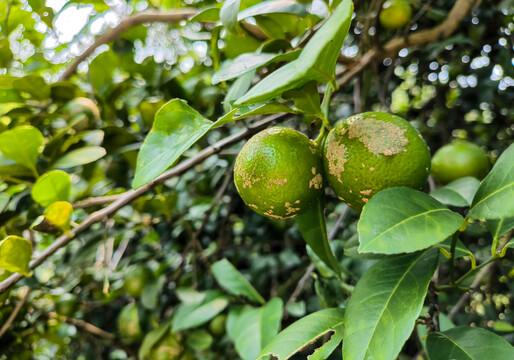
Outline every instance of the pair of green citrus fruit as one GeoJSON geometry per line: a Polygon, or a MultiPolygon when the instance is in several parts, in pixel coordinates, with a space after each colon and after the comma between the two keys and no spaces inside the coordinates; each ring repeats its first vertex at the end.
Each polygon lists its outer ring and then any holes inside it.
{"type": "Polygon", "coordinates": [[[236,160],[234,172],[234,178],[237,190],[246,204],[257,212],[270,218],[282,219],[296,216],[308,210],[319,198],[327,181],[338,197],[359,212],[373,195],[379,191],[390,187],[405,186],[420,189],[426,184],[430,169],[430,154],[426,144],[416,129],[405,120],[397,116],[385,113],[368,112],[345,119],[328,134],[323,146],[319,146],[304,135],[292,129],[275,127],[262,131],[250,139],[241,150],[236,160]]]}

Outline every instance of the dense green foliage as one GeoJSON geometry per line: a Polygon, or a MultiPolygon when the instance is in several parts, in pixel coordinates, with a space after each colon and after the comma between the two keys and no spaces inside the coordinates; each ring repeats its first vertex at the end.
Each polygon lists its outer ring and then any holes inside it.
{"type": "Polygon", "coordinates": [[[394,31],[380,24],[381,1],[235,0],[180,1],[176,0],[92,1],[8,0],[0,2],[0,359],[256,359],[272,353],[283,359],[377,359],[514,359],[514,311],[514,239],[514,71],[513,56],[514,6],[511,1],[401,1],[412,11],[410,23],[394,31]],[[338,121],[366,111],[394,113],[408,120],[425,139],[431,153],[456,140],[470,141],[486,152],[490,170],[484,180],[465,176],[443,186],[431,178],[423,190],[395,187],[380,192],[366,203],[361,214],[349,207],[327,186],[323,197],[295,219],[270,219],[255,212],[242,201],[233,182],[234,161],[246,139],[275,122],[302,132],[322,147],[328,133],[338,121]]]}

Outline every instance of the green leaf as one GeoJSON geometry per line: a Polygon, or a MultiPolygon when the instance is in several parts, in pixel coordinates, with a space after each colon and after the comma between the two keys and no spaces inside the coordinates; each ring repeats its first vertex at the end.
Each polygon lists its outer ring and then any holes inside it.
{"type": "Polygon", "coordinates": [[[344,316],[344,310],[337,308],[331,308],[315,312],[306,316],[295,322],[279,333],[260,353],[258,359],[266,355],[272,355],[281,360],[289,359],[293,355],[325,334],[332,333],[332,339],[328,342],[337,342],[336,346],[341,342],[343,330],[342,327],[344,316]]]}
{"type": "Polygon", "coordinates": [[[103,147],[95,146],[86,146],[81,148],[71,151],[67,153],[57,160],[53,165],[54,168],[70,168],[78,166],[87,164],[95,161],[101,158],[106,155],[106,151],[103,147]]]}
{"type": "Polygon", "coordinates": [[[234,82],[230,87],[224,99],[223,107],[225,112],[229,112],[232,108],[232,102],[245,93],[250,87],[252,83],[253,79],[255,75],[255,70],[248,72],[238,78],[234,82]]]}
{"type": "Polygon", "coordinates": [[[449,359],[462,360],[499,360],[514,359],[514,347],[501,337],[487,330],[481,328],[466,326],[459,326],[443,332],[437,332],[429,334],[427,341],[427,346],[428,354],[431,360],[445,360],[449,359]]]}
{"type": "Polygon", "coordinates": [[[237,296],[245,296],[251,301],[263,304],[266,302],[257,291],[235,267],[226,259],[218,261],[212,265],[212,271],[216,280],[221,287],[230,293],[237,296]]]}
{"type": "Polygon", "coordinates": [[[296,50],[294,51],[282,54],[260,53],[248,53],[242,54],[230,61],[225,62],[219,71],[215,73],[212,79],[212,84],[216,84],[228,80],[240,77],[242,75],[250,71],[269,64],[271,63],[296,60],[302,50],[296,50]]]}
{"type": "Polygon", "coordinates": [[[146,334],[139,349],[138,355],[140,359],[145,359],[153,347],[158,343],[160,339],[164,336],[170,331],[172,321],[173,320],[169,319],[158,327],[150,332],[146,334]]]}
{"type": "Polygon", "coordinates": [[[514,229],[514,217],[510,217],[512,218],[505,218],[497,220],[488,220],[486,221],[490,231],[493,237],[493,240],[497,240],[499,239],[508,232],[513,229],[514,229]]]}
{"type": "Polygon", "coordinates": [[[423,252],[386,257],[367,270],[357,284],[348,303],[345,316],[345,326],[343,346],[343,358],[355,360],[366,359],[395,359],[412,332],[415,322],[421,311],[429,283],[437,267],[439,250],[431,249],[423,252]]]}
{"type": "Polygon", "coordinates": [[[0,68],[7,68],[9,65],[13,57],[13,54],[10,48],[10,43],[8,38],[2,38],[4,39],[0,39],[0,68]]]}
{"type": "Polygon", "coordinates": [[[296,217],[295,219],[303,238],[314,252],[338,277],[341,273],[337,259],[331,249],[327,233],[324,212],[324,202],[321,198],[317,203],[317,204],[306,212],[296,217]]]}
{"type": "Polygon", "coordinates": [[[20,78],[13,82],[13,88],[31,95],[31,97],[37,100],[47,100],[50,96],[50,88],[47,84],[42,77],[35,75],[28,75],[20,78]]]}
{"type": "Polygon", "coordinates": [[[429,194],[440,202],[448,206],[467,207],[471,205],[474,196],[480,184],[479,180],[473,177],[465,177],[456,180],[445,186],[434,190],[429,194]]]}
{"type": "Polygon", "coordinates": [[[13,129],[0,133],[0,150],[6,158],[12,159],[17,163],[22,165],[32,170],[35,176],[36,174],[37,176],[36,163],[38,156],[43,151],[43,146],[44,138],[40,131],[36,128],[31,126],[19,126],[13,129]]]}
{"type": "MultiPolygon", "coordinates": [[[[460,258],[466,256],[470,256],[472,264],[472,268],[476,268],[476,260],[472,252],[459,240],[457,240],[454,254],[456,258],[460,258]]],[[[437,246],[441,251],[446,258],[450,260],[451,254],[451,246],[452,238],[449,238],[444,241],[438,244],[437,246]]]]}
{"type": "Polygon", "coordinates": [[[173,332],[193,328],[201,325],[207,322],[223,311],[229,303],[228,298],[219,291],[215,290],[210,290],[199,294],[195,302],[187,303],[183,303],[179,305],[173,317],[172,328],[173,332]]]}
{"type": "Polygon", "coordinates": [[[353,5],[351,0],[344,0],[337,8],[326,23],[317,31],[309,41],[303,50],[298,59],[287,64],[274,72],[262,80],[247,93],[236,101],[236,105],[245,105],[255,103],[263,102],[281,95],[284,91],[299,88],[311,81],[315,80],[319,82],[333,82],[335,66],[337,58],[349,29],[353,10],[353,5]]]}
{"type": "Polygon", "coordinates": [[[366,252],[390,254],[413,252],[427,248],[444,240],[457,231],[464,221],[462,216],[450,210],[429,195],[419,191],[403,187],[397,187],[384,190],[376,194],[365,206],[358,224],[359,242],[360,240],[359,252],[366,252]]]}
{"type": "Polygon", "coordinates": [[[4,269],[11,272],[17,272],[25,276],[29,276],[29,265],[32,255],[32,244],[27,240],[21,237],[11,235],[6,237],[4,240],[0,241],[0,268],[4,269]]]}
{"type": "Polygon", "coordinates": [[[189,20],[190,24],[192,22],[218,22],[220,19],[220,9],[217,7],[212,7],[201,11],[201,12],[196,15],[189,20]]]}
{"type": "Polygon", "coordinates": [[[287,113],[297,114],[299,112],[292,109],[286,105],[278,102],[269,102],[269,103],[254,105],[247,106],[236,108],[239,110],[238,115],[233,118],[234,121],[240,120],[246,118],[253,116],[270,114],[287,113]]]}
{"type": "Polygon", "coordinates": [[[514,248],[514,239],[511,239],[503,248],[501,252],[501,253],[500,257],[504,257],[508,248],[514,248]]]}
{"type": "Polygon", "coordinates": [[[96,92],[100,96],[105,96],[108,90],[112,85],[113,81],[113,76],[114,72],[118,66],[119,62],[119,58],[113,51],[109,50],[100,54],[94,58],[91,62],[89,66],[89,72],[91,79],[92,84],[96,92]]]}
{"type": "Polygon", "coordinates": [[[265,346],[272,341],[278,332],[281,320],[283,308],[283,301],[279,298],[273,298],[271,301],[262,307],[258,308],[247,306],[232,309],[228,314],[226,326],[228,335],[234,343],[236,350],[243,360],[254,360],[265,346]]]}
{"type": "Polygon", "coordinates": [[[52,203],[56,201],[68,201],[69,199],[71,188],[71,180],[69,175],[63,171],[55,170],[54,171],[50,171],[39,177],[31,189],[32,198],[43,207],[47,207],[52,203]]]}
{"type": "Polygon", "coordinates": [[[494,219],[509,218],[514,216],[514,144],[511,144],[502,154],[497,161],[491,171],[482,182],[475,195],[470,212],[468,213],[468,217],[476,219],[494,219]]]}
{"type": "Polygon", "coordinates": [[[157,278],[153,278],[149,283],[145,284],[143,292],[141,295],[141,304],[146,308],[151,310],[155,310],[159,302],[159,294],[162,289],[164,285],[166,280],[164,275],[162,275],[157,278]]]}
{"type": "Polygon", "coordinates": [[[240,21],[246,18],[261,15],[265,15],[274,13],[277,14],[277,13],[292,14],[300,16],[304,16],[308,14],[306,4],[298,2],[295,0],[272,0],[268,1],[263,1],[249,8],[242,11],[238,14],[238,20],[240,21]]]}
{"type": "Polygon", "coordinates": [[[174,99],[165,104],[156,114],[153,128],[147,136],[138,154],[135,177],[132,184],[132,188],[136,189],[154,179],[161,174],[169,167],[188,149],[199,139],[210,130],[214,123],[204,118],[196,111],[187,105],[185,101],[178,99],[174,99]]]}
{"type": "Polygon", "coordinates": [[[63,231],[69,230],[70,224],[70,220],[73,209],[72,205],[65,201],[58,201],[53,203],[44,211],[44,216],[47,221],[54,226],[63,231]]]}
{"type": "Polygon", "coordinates": [[[223,4],[220,11],[220,19],[224,27],[231,32],[235,32],[239,29],[238,18],[237,20],[240,4],[240,0],[226,0],[223,4]]]}
{"type": "Polygon", "coordinates": [[[293,99],[295,103],[295,107],[299,109],[305,113],[314,115],[319,118],[323,118],[324,116],[321,109],[321,102],[316,83],[314,82],[310,82],[302,88],[298,90],[290,90],[283,94],[284,99],[293,99]]]}

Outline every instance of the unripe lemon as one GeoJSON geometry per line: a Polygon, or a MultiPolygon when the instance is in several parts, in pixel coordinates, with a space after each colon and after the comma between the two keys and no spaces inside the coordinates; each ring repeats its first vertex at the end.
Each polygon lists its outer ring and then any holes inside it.
{"type": "Polygon", "coordinates": [[[349,117],[336,126],[328,135],[324,148],[324,165],[326,177],[331,187],[339,198],[356,210],[360,211],[373,195],[382,190],[392,187],[403,186],[420,189],[426,184],[430,168],[430,154],[426,144],[416,129],[405,120],[397,116],[385,113],[368,112],[349,117]]]}
{"type": "Polygon", "coordinates": [[[181,338],[179,334],[171,332],[164,337],[160,340],[154,346],[150,352],[148,358],[151,360],[175,360],[179,359],[181,355],[184,352],[181,344],[180,343],[181,338]]]}
{"type": "Polygon", "coordinates": [[[474,177],[480,180],[484,178],[489,169],[489,161],[484,151],[478,145],[468,142],[458,142],[446,145],[437,150],[432,159],[432,174],[435,180],[443,184],[446,184],[463,177],[470,176],[474,177]]]}
{"type": "Polygon", "coordinates": [[[118,330],[121,338],[123,342],[128,344],[136,342],[142,339],[143,333],[140,325],[140,321],[137,307],[134,303],[130,303],[123,308],[118,317],[118,330]]]}
{"type": "Polygon", "coordinates": [[[379,19],[382,26],[387,29],[393,30],[402,28],[410,22],[412,15],[411,8],[408,1],[402,0],[390,0],[385,2],[380,13],[379,19]]]}
{"type": "Polygon", "coordinates": [[[142,293],[145,285],[150,281],[152,276],[152,272],[145,266],[141,264],[137,264],[129,270],[125,276],[124,287],[125,291],[132,297],[139,297],[142,293]]]}
{"type": "Polygon", "coordinates": [[[291,218],[309,209],[317,200],[323,188],[322,161],[321,152],[317,146],[303,134],[291,129],[280,127],[274,127],[262,131],[251,138],[244,146],[236,159],[234,171],[234,179],[237,190],[245,203],[258,213],[271,218],[280,219],[291,218]]]}

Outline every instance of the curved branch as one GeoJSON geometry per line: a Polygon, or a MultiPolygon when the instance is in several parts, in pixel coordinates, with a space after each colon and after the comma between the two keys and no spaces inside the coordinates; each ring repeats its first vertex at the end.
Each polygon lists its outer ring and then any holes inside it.
{"type": "Polygon", "coordinates": [[[79,64],[87,58],[100,46],[111,42],[118,38],[121,34],[134,27],[146,23],[162,22],[175,23],[184,20],[186,20],[197,14],[199,11],[195,9],[184,9],[182,10],[175,10],[168,12],[160,12],[152,11],[142,12],[124,19],[115,27],[110,29],[103,34],[97,37],[92,45],[88,48],[72,62],[70,66],[62,73],[59,79],[61,81],[65,80],[75,73],[79,64]]]}
{"type": "MultiPolygon", "coordinates": [[[[37,267],[58,250],[66,245],[75,237],[86,230],[93,224],[101,221],[109,217],[122,207],[126,205],[138,197],[147,192],[157,185],[162,183],[173,177],[178,176],[202,162],[209,157],[265,128],[274,122],[286,116],[288,114],[275,114],[253,124],[247,128],[220,141],[204,149],[194,156],[179,163],[179,164],[165,172],[150,182],[135,190],[129,190],[122,194],[114,202],[102,209],[95,212],[90,215],[76,227],[71,230],[67,233],[60,236],[57,240],[35,257],[29,264],[29,268],[33,269],[37,267]]],[[[0,284],[0,295],[24,277],[16,272],[0,284]]]]}
{"type": "Polygon", "coordinates": [[[339,86],[343,86],[364,69],[374,60],[379,59],[381,60],[387,57],[394,57],[401,49],[406,48],[425,45],[435,41],[440,41],[450,36],[457,28],[459,24],[472,8],[476,0],[457,0],[455,4],[444,21],[437,26],[431,29],[415,32],[407,36],[393,39],[388,42],[380,49],[375,48],[370,50],[362,56],[356,65],[338,74],[341,78],[337,82],[339,86]]]}

